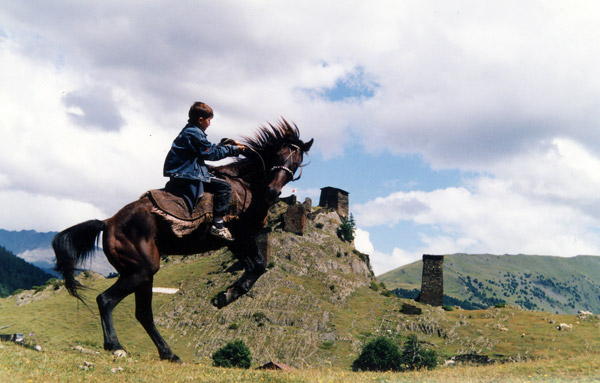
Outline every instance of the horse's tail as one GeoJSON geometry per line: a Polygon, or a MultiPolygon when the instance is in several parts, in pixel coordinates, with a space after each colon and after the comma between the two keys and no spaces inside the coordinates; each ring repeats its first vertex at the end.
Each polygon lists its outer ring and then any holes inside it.
{"type": "Polygon", "coordinates": [[[84,286],[75,279],[75,273],[78,265],[84,262],[92,256],[97,245],[100,233],[104,230],[106,226],[105,222],[98,220],[89,220],[64,230],[55,236],[52,243],[56,258],[56,263],[55,270],[62,274],[67,291],[82,302],[87,305],[83,298],[77,290],[84,286]]]}

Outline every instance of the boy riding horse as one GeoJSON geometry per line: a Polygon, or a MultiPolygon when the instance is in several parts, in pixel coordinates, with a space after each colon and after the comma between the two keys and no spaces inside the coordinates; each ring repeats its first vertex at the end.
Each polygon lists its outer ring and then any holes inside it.
{"type": "Polygon", "coordinates": [[[214,194],[213,211],[213,224],[210,230],[211,234],[229,241],[233,240],[231,233],[224,225],[223,218],[228,210],[231,193],[231,187],[229,183],[222,179],[214,177],[209,171],[204,160],[215,161],[228,157],[237,156],[246,150],[245,146],[234,141],[234,145],[213,144],[208,141],[205,131],[209,126],[214,115],[211,107],[202,102],[196,102],[190,107],[188,123],[174,140],[172,146],[165,159],[163,174],[170,179],[165,186],[165,190],[184,199],[191,214],[205,191],[214,194]]]}

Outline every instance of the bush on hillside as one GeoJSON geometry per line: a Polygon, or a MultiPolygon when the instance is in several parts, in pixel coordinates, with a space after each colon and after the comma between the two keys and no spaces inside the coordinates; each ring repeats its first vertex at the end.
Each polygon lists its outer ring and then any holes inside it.
{"type": "Polygon", "coordinates": [[[383,337],[379,337],[366,344],[358,358],[354,361],[352,367],[354,371],[362,370],[365,371],[398,371],[428,369],[434,369],[437,365],[437,355],[435,351],[424,349],[421,343],[415,335],[410,335],[401,353],[397,345],[390,339],[383,337]]]}
{"type": "Polygon", "coordinates": [[[410,335],[404,346],[402,354],[402,363],[407,370],[419,370],[424,368],[431,369],[435,368],[437,365],[437,356],[435,350],[427,350],[422,347],[422,342],[419,341],[416,335],[410,335]]]}
{"type": "Polygon", "coordinates": [[[212,356],[214,365],[218,367],[229,367],[227,368],[235,367],[247,369],[251,367],[251,354],[249,349],[241,339],[228,343],[223,347],[215,352],[212,356]]]}
{"type": "Polygon", "coordinates": [[[398,346],[389,339],[384,337],[380,337],[371,341],[364,346],[362,351],[358,358],[353,363],[352,367],[354,371],[362,370],[365,371],[401,371],[401,355],[398,346]]]}

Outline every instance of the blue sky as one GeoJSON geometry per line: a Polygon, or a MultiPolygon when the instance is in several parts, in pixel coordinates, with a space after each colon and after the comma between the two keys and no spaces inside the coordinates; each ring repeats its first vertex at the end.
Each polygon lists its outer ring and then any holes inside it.
{"type": "Polygon", "coordinates": [[[357,226],[356,247],[370,254],[376,275],[421,258],[422,254],[480,253],[570,256],[600,254],[600,107],[600,6],[594,1],[484,1],[277,1],[131,1],[75,2],[58,0],[50,3],[8,2],[0,8],[0,205],[0,229],[56,231],[91,218],[107,218],[146,190],[163,186],[162,163],[171,143],[187,119],[188,108],[195,100],[205,101],[216,110],[208,138],[251,136],[257,127],[283,117],[298,124],[303,139],[315,139],[302,179],[285,190],[297,189],[298,197],[318,199],[319,188],[332,185],[348,191],[357,226]]]}

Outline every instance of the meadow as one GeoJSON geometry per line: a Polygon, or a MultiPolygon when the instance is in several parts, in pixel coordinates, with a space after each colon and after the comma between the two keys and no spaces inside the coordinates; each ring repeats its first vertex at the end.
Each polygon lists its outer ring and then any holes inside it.
{"type": "Polygon", "coordinates": [[[600,382],[600,317],[594,315],[587,317],[527,310],[512,306],[479,310],[443,310],[396,297],[371,287],[371,279],[363,274],[352,273],[352,268],[360,259],[350,246],[340,242],[335,235],[312,227],[306,236],[300,237],[279,233],[272,234],[273,265],[247,295],[220,311],[210,305],[210,297],[236,279],[232,256],[223,250],[208,255],[166,259],[155,279],[155,286],[179,288],[177,295],[155,294],[153,307],[159,329],[185,363],[180,365],[159,361],[155,347],[134,317],[134,297],[128,297],[115,309],[115,322],[120,338],[128,353],[126,358],[117,358],[103,350],[99,316],[94,303],[95,296],[114,282],[92,273],[82,273],[82,282],[89,288],[82,292],[90,304],[89,309],[67,294],[63,287],[52,285],[0,299],[0,327],[3,333],[22,333],[26,335],[25,346],[3,341],[0,350],[0,382],[324,382],[600,382]],[[441,366],[433,370],[397,373],[387,372],[352,372],[351,366],[365,342],[383,334],[401,345],[409,334],[414,334],[430,348],[435,349],[441,366]],[[246,370],[213,367],[210,355],[229,340],[242,339],[252,351],[252,369],[246,370]],[[450,357],[465,354],[487,355],[497,362],[489,365],[443,365],[450,357]],[[293,372],[256,370],[268,361],[277,361],[297,367],[293,372]],[[423,310],[423,315],[409,315],[402,312],[404,304],[414,304],[423,310]],[[571,324],[571,331],[557,331],[560,323],[571,324]],[[83,347],[91,353],[77,352],[76,347],[83,347]],[[41,351],[34,350],[35,345],[41,345],[41,351]]]}
{"type": "Polygon", "coordinates": [[[208,359],[195,363],[188,363],[181,365],[157,361],[154,355],[135,355],[124,358],[114,358],[111,354],[102,352],[95,355],[83,354],[74,350],[38,351],[5,341],[0,349],[0,381],[8,383],[17,382],[134,382],[138,383],[167,382],[175,383],[196,382],[229,383],[271,382],[310,383],[343,383],[442,382],[448,383],[487,382],[600,382],[600,359],[597,355],[587,354],[566,358],[560,356],[550,359],[540,359],[533,361],[507,363],[484,366],[461,365],[414,372],[395,373],[387,372],[353,372],[348,369],[330,368],[301,369],[289,372],[278,371],[229,369],[212,367],[208,359]]]}

